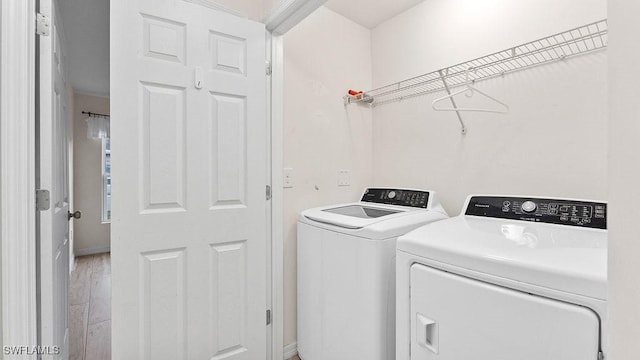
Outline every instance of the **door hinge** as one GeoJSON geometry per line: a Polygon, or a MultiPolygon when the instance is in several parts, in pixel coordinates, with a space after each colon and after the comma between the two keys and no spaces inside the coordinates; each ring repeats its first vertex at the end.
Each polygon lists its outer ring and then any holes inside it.
{"type": "Polygon", "coordinates": [[[50,192],[47,190],[42,189],[38,189],[37,191],[36,189],[36,209],[40,211],[44,211],[49,210],[50,206],[50,192]]]}
{"type": "Polygon", "coordinates": [[[50,18],[40,13],[36,13],[36,34],[42,36],[49,36],[50,32],[50,18]]]}
{"type": "Polygon", "coordinates": [[[266,63],[266,75],[270,76],[271,74],[272,76],[272,64],[271,62],[267,60],[266,63]]]}
{"type": "Polygon", "coordinates": [[[267,310],[266,311],[266,325],[270,325],[272,321],[272,319],[271,310],[269,309],[267,310]]]}
{"type": "Polygon", "coordinates": [[[272,194],[271,186],[270,185],[266,185],[266,200],[271,200],[272,194]]]}

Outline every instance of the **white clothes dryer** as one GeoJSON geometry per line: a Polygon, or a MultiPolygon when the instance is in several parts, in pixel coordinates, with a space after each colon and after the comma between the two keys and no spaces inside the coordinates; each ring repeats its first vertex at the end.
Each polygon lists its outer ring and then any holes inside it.
{"type": "Polygon", "coordinates": [[[297,349],[302,360],[340,360],[345,359],[392,360],[395,353],[395,251],[397,237],[420,226],[448,217],[433,191],[380,188],[371,188],[366,190],[360,202],[316,208],[303,211],[299,218],[297,244],[298,268],[297,349]]]}
{"type": "Polygon", "coordinates": [[[397,241],[397,360],[594,360],[603,359],[606,352],[607,258],[606,203],[590,201],[508,196],[469,196],[460,215],[410,232],[397,241]]]}

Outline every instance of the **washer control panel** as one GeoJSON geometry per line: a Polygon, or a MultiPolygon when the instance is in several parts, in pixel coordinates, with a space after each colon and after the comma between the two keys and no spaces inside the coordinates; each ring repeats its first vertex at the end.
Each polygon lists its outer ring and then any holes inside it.
{"type": "Polygon", "coordinates": [[[529,221],[601,229],[607,229],[607,203],[557,199],[483,196],[473,196],[470,200],[465,212],[466,215],[529,221]]]}
{"type": "Polygon", "coordinates": [[[429,192],[425,191],[398,189],[380,188],[370,188],[365,191],[361,201],[366,202],[413,207],[422,208],[427,208],[429,197],[429,192]]]}

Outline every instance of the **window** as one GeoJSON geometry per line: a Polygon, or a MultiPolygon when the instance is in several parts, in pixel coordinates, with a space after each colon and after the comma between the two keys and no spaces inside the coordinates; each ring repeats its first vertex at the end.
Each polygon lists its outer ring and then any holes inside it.
{"type": "Polygon", "coordinates": [[[102,209],[102,223],[109,223],[111,220],[111,178],[110,147],[110,138],[103,138],[102,141],[102,209]]]}

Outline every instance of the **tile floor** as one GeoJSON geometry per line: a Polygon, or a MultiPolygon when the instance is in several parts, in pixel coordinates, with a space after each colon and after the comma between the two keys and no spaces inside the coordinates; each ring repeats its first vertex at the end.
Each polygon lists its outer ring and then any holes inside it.
{"type": "Polygon", "coordinates": [[[70,335],[70,360],[111,360],[111,278],[110,255],[107,253],[80,257],[76,258],[76,267],[70,277],[69,311],[70,335]]]}

